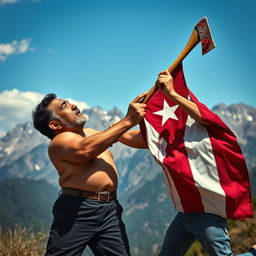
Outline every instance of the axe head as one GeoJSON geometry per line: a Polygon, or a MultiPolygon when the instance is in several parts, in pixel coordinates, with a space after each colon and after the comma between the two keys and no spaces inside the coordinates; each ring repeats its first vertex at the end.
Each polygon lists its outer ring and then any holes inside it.
{"type": "Polygon", "coordinates": [[[203,17],[195,26],[195,30],[196,29],[199,35],[202,46],[202,55],[206,54],[207,53],[211,50],[216,46],[213,40],[213,38],[210,29],[207,17],[203,17]]]}

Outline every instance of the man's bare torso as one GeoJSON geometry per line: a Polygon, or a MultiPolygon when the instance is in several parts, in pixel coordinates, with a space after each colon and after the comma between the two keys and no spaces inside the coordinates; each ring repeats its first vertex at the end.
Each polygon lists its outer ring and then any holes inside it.
{"type": "MultiPolygon", "coordinates": [[[[116,191],[118,182],[118,177],[116,168],[111,152],[108,150],[106,150],[95,158],[87,161],[76,163],[71,162],[61,158],[57,152],[53,152],[49,153],[50,158],[52,162],[56,168],[60,176],[59,181],[60,186],[62,187],[78,189],[88,191],[100,192],[101,191],[116,191]]],[[[90,129],[84,129],[88,137],[89,136],[96,133],[90,129]]]]}

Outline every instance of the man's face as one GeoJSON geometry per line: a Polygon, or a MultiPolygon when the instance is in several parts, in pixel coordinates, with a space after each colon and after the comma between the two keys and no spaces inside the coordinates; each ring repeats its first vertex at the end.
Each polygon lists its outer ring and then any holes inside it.
{"type": "Polygon", "coordinates": [[[80,111],[75,104],[71,104],[66,100],[60,99],[56,98],[58,99],[53,99],[50,103],[47,108],[55,113],[61,120],[62,124],[68,128],[71,128],[75,126],[84,126],[84,125],[88,119],[88,117],[86,116],[81,112],[80,111]]]}

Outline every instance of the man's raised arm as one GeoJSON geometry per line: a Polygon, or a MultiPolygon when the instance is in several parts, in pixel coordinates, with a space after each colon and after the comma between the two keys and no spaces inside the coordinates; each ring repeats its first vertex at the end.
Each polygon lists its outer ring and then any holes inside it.
{"type": "Polygon", "coordinates": [[[163,70],[165,71],[160,72],[157,79],[156,83],[162,90],[164,94],[168,96],[171,100],[175,102],[196,121],[202,125],[209,125],[210,123],[206,122],[208,121],[203,120],[200,112],[197,106],[194,102],[187,99],[177,93],[174,89],[173,83],[173,79],[168,70],[163,70]]]}
{"type": "Polygon", "coordinates": [[[144,149],[148,148],[148,146],[146,142],[142,136],[141,131],[137,129],[135,130],[130,130],[125,133],[121,136],[120,135],[119,142],[120,142],[130,147],[142,149],[144,149]]]}
{"type": "Polygon", "coordinates": [[[93,135],[82,137],[76,134],[64,132],[55,137],[51,144],[49,148],[49,153],[54,152],[54,154],[58,153],[61,154],[61,158],[67,161],[74,162],[81,162],[88,161],[95,158],[100,154],[110,147],[113,143],[117,142],[120,136],[126,132],[131,128],[140,122],[141,118],[145,116],[145,112],[146,104],[139,102],[146,94],[145,92],[134,99],[129,105],[127,113],[125,117],[113,126],[101,132],[94,133],[93,135]]]}

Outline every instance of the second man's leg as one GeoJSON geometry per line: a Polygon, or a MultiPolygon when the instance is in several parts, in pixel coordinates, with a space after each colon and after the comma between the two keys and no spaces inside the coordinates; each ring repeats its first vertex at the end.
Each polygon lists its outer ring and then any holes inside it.
{"type": "Polygon", "coordinates": [[[179,212],[174,219],[170,225],[166,233],[160,254],[159,256],[183,256],[191,245],[195,240],[195,238],[192,234],[187,231],[186,226],[186,219],[183,213],[179,212]]]}

